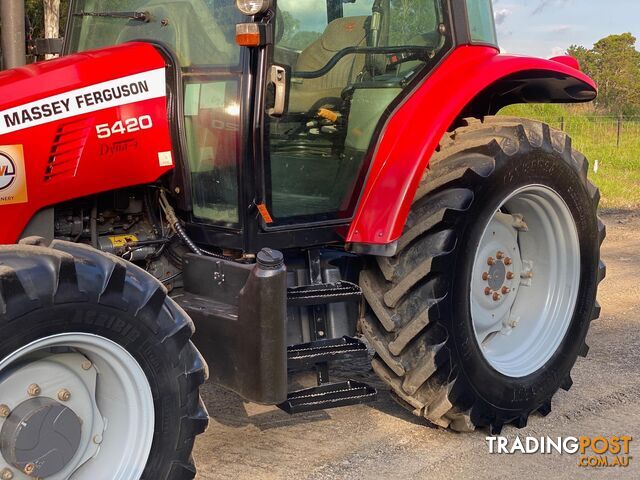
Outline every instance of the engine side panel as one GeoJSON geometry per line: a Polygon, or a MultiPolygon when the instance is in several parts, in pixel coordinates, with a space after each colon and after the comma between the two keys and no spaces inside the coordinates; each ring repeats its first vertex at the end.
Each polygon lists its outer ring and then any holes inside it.
{"type": "Polygon", "coordinates": [[[174,168],[174,163],[167,111],[165,61],[152,45],[141,43],[131,43],[97,51],[83,53],[0,73],[0,213],[4,221],[0,233],[0,243],[15,243],[31,218],[41,209],[70,200],[102,192],[151,183],[174,168]]]}

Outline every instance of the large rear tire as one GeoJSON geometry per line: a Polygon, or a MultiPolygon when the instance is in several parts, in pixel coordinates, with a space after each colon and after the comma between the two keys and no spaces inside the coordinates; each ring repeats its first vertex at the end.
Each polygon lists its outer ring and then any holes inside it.
{"type": "Polygon", "coordinates": [[[195,438],[208,425],[208,416],[199,395],[199,388],[207,376],[206,364],[190,340],[194,330],[191,320],[167,295],[166,289],[150,275],[132,264],[82,245],[56,241],[44,248],[40,239],[28,239],[27,244],[0,247],[0,402],[5,410],[0,421],[0,471],[6,468],[19,479],[24,471],[28,476],[55,480],[68,479],[110,478],[121,480],[181,480],[195,477],[195,467],[190,456],[195,438]],[[25,441],[30,442],[29,450],[24,450],[25,441]]]}
{"type": "Polygon", "coordinates": [[[440,426],[464,432],[488,425],[495,434],[509,422],[523,428],[532,412],[550,413],[552,397],[560,387],[568,390],[572,383],[570,373],[579,355],[587,355],[586,335],[591,321],[600,315],[596,299],[597,287],[606,272],[600,258],[600,246],[605,237],[605,225],[597,219],[598,191],[587,179],[587,160],[572,148],[570,137],[540,122],[506,117],[487,117],[482,121],[470,119],[464,127],[446,135],[423,178],[394,258],[380,258],[362,274],[361,285],[370,308],[360,327],[376,352],[373,369],[388,383],[395,398],[414,413],[440,426]]]}

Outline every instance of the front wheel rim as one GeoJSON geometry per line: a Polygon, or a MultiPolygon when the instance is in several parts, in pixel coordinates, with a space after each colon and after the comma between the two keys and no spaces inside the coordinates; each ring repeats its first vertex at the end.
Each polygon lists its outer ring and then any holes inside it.
{"type": "Polygon", "coordinates": [[[504,200],[488,222],[475,253],[471,282],[471,316],[476,340],[485,359],[495,370],[509,377],[519,378],[532,374],[541,368],[551,359],[565,337],[571,323],[577,300],[580,277],[580,247],[577,226],[569,208],[561,196],[551,188],[541,185],[532,185],[517,190],[504,200]]]}
{"type": "Polygon", "coordinates": [[[51,469],[51,465],[36,457],[25,466],[23,461],[19,467],[0,454],[0,472],[4,468],[11,470],[16,480],[38,477],[54,480],[88,478],[103,478],[106,471],[113,480],[139,479],[145,469],[152,446],[155,420],[153,396],[149,382],[142,368],[132,355],[120,345],[104,337],[86,333],[65,333],[39,339],[15,351],[0,362],[0,404],[7,407],[11,413],[10,417],[0,418],[0,435],[4,443],[11,442],[14,431],[4,427],[21,405],[23,410],[33,401],[68,408],[79,420],[81,431],[73,457],[66,459],[63,468],[48,476],[39,475],[38,469],[51,469]],[[22,475],[30,471],[30,475],[22,475]]]}

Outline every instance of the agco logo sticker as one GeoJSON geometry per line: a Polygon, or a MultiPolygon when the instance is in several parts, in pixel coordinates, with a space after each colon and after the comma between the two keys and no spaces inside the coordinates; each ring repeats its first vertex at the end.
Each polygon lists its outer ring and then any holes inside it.
{"type": "Polygon", "coordinates": [[[16,178],[16,167],[14,162],[12,158],[8,155],[6,153],[0,152],[0,191],[7,189],[15,182],[16,178]]]}
{"type": "Polygon", "coordinates": [[[8,146],[0,146],[0,206],[3,205],[24,203],[28,202],[26,174],[24,160],[23,145],[10,145],[8,146]]]}

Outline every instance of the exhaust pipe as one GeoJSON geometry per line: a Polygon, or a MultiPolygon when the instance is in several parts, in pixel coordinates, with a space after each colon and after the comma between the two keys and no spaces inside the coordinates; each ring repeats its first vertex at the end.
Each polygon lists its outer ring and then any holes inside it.
{"type": "Polygon", "coordinates": [[[8,69],[15,68],[26,64],[25,15],[24,0],[0,0],[0,18],[2,22],[2,28],[1,41],[3,60],[3,68],[8,69]]]}

